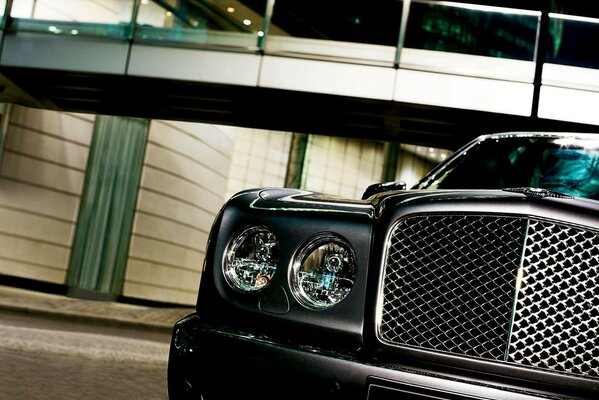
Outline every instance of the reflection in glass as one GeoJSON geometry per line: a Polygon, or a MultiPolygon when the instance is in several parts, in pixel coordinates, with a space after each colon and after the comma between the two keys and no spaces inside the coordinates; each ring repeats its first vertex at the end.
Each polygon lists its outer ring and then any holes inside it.
{"type": "Polygon", "coordinates": [[[272,33],[285,34],[297,37],[393,46],[397,45],[402,6],[401,2],[393,0],[366,1],[362,0],[277,0],[274,9],[271,29],[272,33]]]}
{"type": "Polygon", "coordinates": [[[326,0],[277,0],[274,7],[266,50],[378,61],[393,61],[398,40],[402,11],[402,2],[397,0],[326,0]]]}
{"type": "Polygon", "coordinates": [[[476,143],[459,156],[424,178],[416,187],[420,189],[493,189],[527,187],[548,189],[562,194],[599,200],[599,140],[590,138],[559,138],[548,136],[494,139],[490,138],[476,143]]]}
{"type": "Polygon", "coordinates": [[[496,8],[480,8],[454,4],[441,4],[430,2],[412,2],[405,41],[405,47],[428,50],[531,61],[534,61],[538,22],[539,18],[538,13],[496,8]]]}
{"type": "Polygon", "coordinates": [[[127,37],[134,3],[130,0],[14,0],[10,15],[14,19],[11,24],[12,28],[16,30],[71,36],[83,35],[117,37],[127,37]]]}
{"type": "Polygon", "coordinates": [[[263,35],[266,0],[248,0],[242,1],[220,0],[148,0],[141,3],[137,19],[137,38],[142,40],[163,41],[177,43],[256,48],[259,37],[263,35]]]}
{"type": "Polygon", "coordinates": [[[233,288],[242,292],[246,292],[259,291],[268,285],[275,274],[279,261],[279,246],[276,237],[267,228],[254,226],[246,229],[232,240],[227,249],[225,258],[223,262],[223,270],[226,280],[233,288]]]}
{"type": "Polygon", "coordinates": [[[546,57],[546,62],[565,65],[599,69],[599,53],[592,50],[594,44],[599,42],[599,19],[595,19],[580,17],[562,15],[550,14],[549,38],[546,57]]]}
{"type": "MultiPolygon", "coordinates": [[[[574,16],[578,16],[594,18],[599,19],[599,9],[596,7],[591,7],[588,0],[552,0],[550,5],[551,13],[557,13],[565,15],[574,16]]],[[[515,0],[520,1],[522,0],[515,0]]]]}
{"type": "Polygon", "coordinates": [[[332,307],[345,299],[354,286],[357,274],[357,264],[355,255],[353,250],[344,240],[331,234],[324,233],[310,240],[297,255],[293,261],[290,276],[290,282],[293,294],[300,303],[306,307],[316,310],[322,310],[332,307]]]}
{"type": "Polygon", "coordinates": [[[0,28],[3,29],[6,23],[5,13],[6,5],[6,0],[0,0],[0,16],[1,20],[0,24],[0,28]]]}
{"type": "Polygon", "coordinates": [[[11,12],[11,17],[40,20],[80,22],[91,23],[109,24],[130,23],[133,4],[132,0],[14,0],[11,12]]]}

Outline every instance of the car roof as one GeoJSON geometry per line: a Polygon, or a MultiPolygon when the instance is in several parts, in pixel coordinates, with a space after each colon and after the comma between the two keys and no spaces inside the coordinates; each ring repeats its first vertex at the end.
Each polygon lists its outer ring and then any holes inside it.
{"type": "Polygon", "coordinates": [[[476,138],[473,142],[490,139],[498,139],[516,137],[539,137],[562,138],[569,138],[589,140],[599,140],[599,133],[565,132],[554,132],[524,131],[516,131],[512,132],[505,132],[489,134],[482,135],[476,138]]]}

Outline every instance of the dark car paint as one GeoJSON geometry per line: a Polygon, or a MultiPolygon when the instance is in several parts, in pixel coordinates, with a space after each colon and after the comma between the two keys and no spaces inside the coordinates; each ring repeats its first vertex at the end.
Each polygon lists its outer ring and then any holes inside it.
{"type": "MultiPolygon", "coordinates": [[[[289,373],[295,373],[300,381],[311,382],[324,393],[356,394],[356,398],[365,398],[364,388],[372,367],[381,378],[396,379],[393,374],[382,373],[386,370],[414,371],[416,375],[470,382],[487,387],[503,388],[510,391],[564,398],[599,398],[599,381],[514,365],[410,348],[391,349],[380,344],[373,330],[383,255],[372,249],[380,249],[392,222],[403,216],[424,211],[439,213],[456,212],[481,213],[498,212],[562,221],[596,229],[599,225],[599,204],[595,201],[579,199],[532,199],[522,194],[482,190],[406,191],[379,194],[366,201],[347,200],[291,189],[261,189],[242,192],[230,200],[216,219],[209,242],[197,305],[197,317],[192,320],[198,335],[199,351],[214,370],[230,371],[232,375],[240,374],[243,365],[251,372],[263,368],[274,376],[263,385],[280,388],[283,382],[289,383],[289,373]],[[317,312],[301,307],[294,299],[287,285],[287,262],[306,239],[322,231],[333,231],[345,238],[355,250],[358,259],[359,273],[356,285],[344,301],[331,309],[317,312]],[[222,275],[222,258],[229,238],[249,225],[267,225],[280,239],[281,266],[269,286],[260,293],[241,294],[229,288],[222,275]],[[341,371],[328,370],[340,360],[346,360],[355,371],[343,379],[331,377],[341,371]],[[286,365],[285,357],[289,357],[289,362],[308,362],[311,367],[286,365]],[[287,303],[282,307],[263,306],[272,303],[287,303]]],[[[172,347],[169,382],[187,375],[191,386],[201,385],[201,377],[189,371],[198,370],[197,358],[180,354],[172,347]]],[[[171,398],[177,398],[178,389],[171,388],[171,398]]],[[[218,375],[211,378],[213,384],[217,384],[218,375]]]]}

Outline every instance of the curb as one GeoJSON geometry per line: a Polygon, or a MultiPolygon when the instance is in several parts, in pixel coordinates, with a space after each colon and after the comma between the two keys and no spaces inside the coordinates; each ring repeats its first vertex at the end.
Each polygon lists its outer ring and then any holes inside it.
{"type": "Polygon", "coordinates": [[[171,334],[175,322],[195,311],[193,307],[166,308],[138,306],[122,303],[104,302],[71,298],[47,294],[13,290],[11,291],[0,291],[0,311],[32,316],[55,320],[59,320],[63,322],[74,322],[101,327],[108,327],[125,328],[171,334]]]}
{"type": "MultiPolygon", "coordinates": [[[[55,310],[46,310],[24,306],[0,304],[0,310],[10,312],[24,314],[37,317],[56,319],[69,322],[79,322],[84,324],[93,325],[106,326],[118,328],[125,328],[149,330],[164,333],[171,333],[173,328],[174,324],[158,323],[128,320],[97,315],[87,315],[55,310]]],[[[185,317],[182,314],[181,318],[185,317]]]]}

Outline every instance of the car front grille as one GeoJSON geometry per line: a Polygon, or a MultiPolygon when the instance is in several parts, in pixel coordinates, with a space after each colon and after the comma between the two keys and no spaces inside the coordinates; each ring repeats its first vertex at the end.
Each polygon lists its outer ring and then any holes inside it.
{"type": "Polygon", "coordinates": [[[403,345],[531,366],[597,378],[599,374],[599,234],[594,231],[547,221],[516,216],[457,214],[424,214],[405,217],[392,226],[386,249],[378,333],[380,340],[389,345],[403,345]]]}

